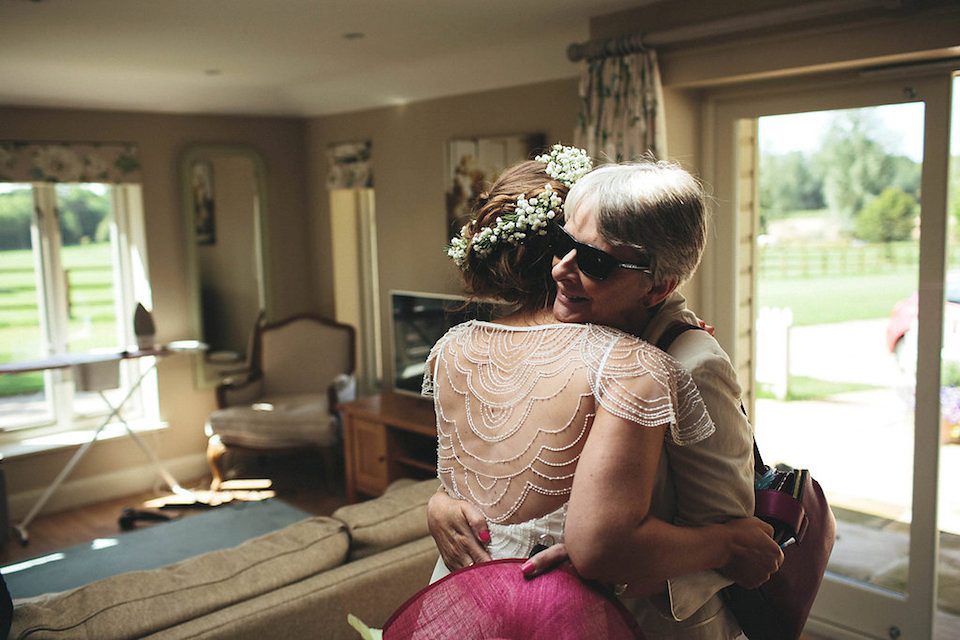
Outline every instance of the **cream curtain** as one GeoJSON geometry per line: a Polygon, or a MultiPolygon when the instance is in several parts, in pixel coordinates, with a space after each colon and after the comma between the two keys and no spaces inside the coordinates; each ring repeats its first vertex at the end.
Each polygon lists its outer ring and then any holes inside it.
{"type": "Polygon", "coordinates": [[[0,182],[78,182],[135,183],[140,182],[140,166],[135,145],[126,143],[38,143],[18,141],[0,141],[0,182]]]}
{"type": "Polygon", "coordinates": [[[619,56],[597,58],[590,61],[580,83],[580,109],[575,128],[575,145],[585,149],[597,162],[617,162],[635,160],[649,152],[659,159],[666,156],[666,136],[661,82],[655,50],[646,50],[619,56]]]}

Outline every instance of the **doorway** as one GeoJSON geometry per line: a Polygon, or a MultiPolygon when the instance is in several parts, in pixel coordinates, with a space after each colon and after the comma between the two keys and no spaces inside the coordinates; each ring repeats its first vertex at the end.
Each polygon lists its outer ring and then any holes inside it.
{"type": "Polygon", "coordinates": [[[949,252],[946,198],[951,77],[903,77],[883,79],[857,77],[811,86],[716,94],[708,105],[714,140],[704,175],[716,192],[715,245],[704,258],[705,316],[736,363],[765,462],[809,468],[823,487],[838,519],[838,540],[807,629],[835,638],[956,638],[960,620],[960,598],[950,597],[947,578],[956,562],[946,552],[954,543],[944,502],[951,490],[939,464],[957,444],[941,444],[940,383],[944,288],[949,252]],[[886,339],[895,304],[913,298],[914,351],[886,339]]]}
{"type": "Polygon", "coordinates": [[[370,188],[330,189],[335,320],[357,328],[357,394],[362,395],[378,392],[382,375],[380,308],[374,189],[370,188]]]}

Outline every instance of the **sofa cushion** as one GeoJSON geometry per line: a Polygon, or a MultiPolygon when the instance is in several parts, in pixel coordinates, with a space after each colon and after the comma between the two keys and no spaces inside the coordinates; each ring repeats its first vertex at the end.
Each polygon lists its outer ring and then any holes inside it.
{"type": "Polygon", "coordinates": [[[350,537],[350,560],[368,556],[424,536],[429,535],[426,516],[426,504],[439,487],[437,478],[423,481],[398,481],[390,486],[384,494],[374,500],[344,506],[335,511],[331,516],[345,524],[350,537]]]}
{"type": "Polygon", "coordinates": [[[360,640],[359,634],[347,622],[347,614],[353,614],[369,624],[380,627],[401,604],[428,584],[439,554],[432,537],[427,536],[354,562],[350,562],[300,581],[148,636],[144,640],[360,640]]]}
{"type": "Polygon", "coordinates": [[[211,552],[154,570],[130,572],[101,580],[69,591],[17,601],[10,638],[139,638],[285,586],[342,564],[346,558],[349,541],[342,522],[325,517],[313,517],[250,540],[233,548],[211,552]]]}
{"type": "Polygon", "coordinates": [[[252,404],[226,407],[212,412],[208,418],[208,425],[211,432],[219,435],[224,444],[268,449],[293,447],[307,443],[322,447],[334,445],[337,441],[335,417],[330,413],[326,394],[289,394],[262,397],[252,404]]]}

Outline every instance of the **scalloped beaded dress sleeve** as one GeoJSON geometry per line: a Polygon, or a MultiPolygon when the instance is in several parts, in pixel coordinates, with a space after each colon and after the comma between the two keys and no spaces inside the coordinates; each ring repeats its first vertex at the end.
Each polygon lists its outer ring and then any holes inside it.
{"type": "Polygon", "coordinates": [[[564,507],[571,489],[574,471],[599,403],[610,412],[643,426],[667,425],[667,436],[679,444],[690,444],[711,435],[714,428],[691,378],[677,362],[656,348],[625,333],[594,325],[558,324],[536,327],[516,327],[473,321],[454,327],[433,348],[423,389],[434,394],[438,436],[438,475],[450,495],[476,504],[490,523],[517,523],[540,517],[564,507]]]}

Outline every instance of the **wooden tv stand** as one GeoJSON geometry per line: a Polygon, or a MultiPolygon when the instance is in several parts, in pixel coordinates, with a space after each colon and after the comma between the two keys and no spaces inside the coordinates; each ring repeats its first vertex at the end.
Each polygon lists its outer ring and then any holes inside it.
{"type": "Polygon", "coordinates": [[[390,482],[400,478],[425,479],[436,476],[436,453],[437,449],[435,417],[432,399],[409,396],[393,393],[385,393],[366,397],[339,405],[343,418],[343,430],[347,501],[356,502],[357,493],[372,497],[381,496],[390,482]]]}

